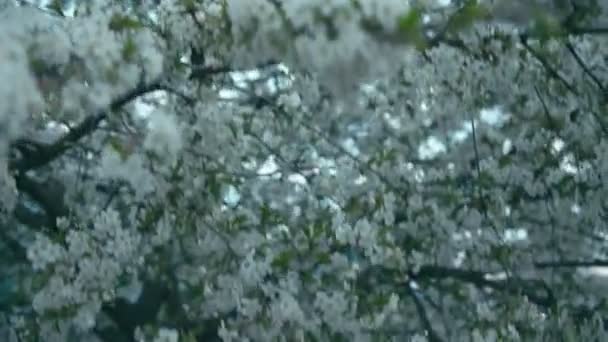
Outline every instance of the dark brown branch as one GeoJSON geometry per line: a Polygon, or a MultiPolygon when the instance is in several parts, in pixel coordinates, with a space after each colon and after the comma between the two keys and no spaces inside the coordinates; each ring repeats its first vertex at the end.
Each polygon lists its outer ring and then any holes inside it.
{"type": "MultiPolygon", "coordinates": [[[[38,222],[49,227],[55,227],[57,218],[67,216],[69,212],[64,200],[65,190],[63,183],[54,179],[49,179],[45,181],[38,181],[26,174],[20,174],[15,178],[17,188],[22,192],[30,196],[32,200],[39,204],[45,212],[44,218],[46,222],[38,222]]],[[[17,211],[16,216],[23,223],[27,224],[31,214],[25,217],[19,213],[25,214],[25,211],[17,211]]]]}
{"type": "MultiPolygon", "coordinates": [[[[526,49],[534,58],[540,62],[543,67],[547,72],[549,76],[557,80],[565,86],[567,90],[571,92],[574,96],[579,96],[581,95],[578,90],[559,73],[542,55],[531,47],[528,42],[528,36],[524,34],[520,36],[520,40],[523,45],[526,49]]],[[[608,135],[608,128],[605,124],[602,118],[596,113],[591,113],[598,123],[601,130],[604,135],[608,135]]]]}
{"type": "Polygon", "coordinates": [[[228,66],[193,66],[192,71],[188,79],[204,79],[210,76],[235,71],[232,67],[228,66]]]}
{"type": "Polygon", "coordinates": [[[408,283],[407,286],[409,296],[413,299],[417,312],[421,320],[423,327],[427,331],[430,342],[442,342],[443,340],[434,329],[425,309],[424,305],[418,296],[418,295],[412,287],[411,283],[408,283]]]}
{"type": "Polygon", "coordinates": [[[548,121],[549,124],[553,127],[557,127],[557,124],[551,115],[549,111],[548,107],[537,86],[535,84],[534,87],[535,93],[540,102],[543,109],[543,113],[548,121]]]}
{"type": "MultiPolygon", "coordinates": [[[[541,280],[528,280],[513,278],[502,280],[491,280],[486,278],[488,273],[480,271],[467,270],[438,266],[432,266],[428,265],[420,268],[419,272],[410,272],[410,278],[417,281],[451,279],[471,284],[478,288],[487,288],[515,295],[522,295],[527,297],[530,302],[548,310],[553,310],[558,305],[558,301],[549,287],[541,280]],[[538,290],[543,290],[545,294],[540,294],[538,290]]],[[[608,260],[594,260],[590,261],[572,261],[538,262],[534,263],[534,267],[540,269],[564,267],[587,267],[608,266],[608,260]]],[[[582,323],[592,318],[598,311],[593,308],[582,306],[573,306],[572,313],[577,322],[582,323]]],[[[608,319],[602,318],[603,323],[608,325],[608,319]]]]}
{"type": "Polygon", "coordinates": [[[602,83],[599,79],[589,68],[576,51],[574,47],[570,42],[566,42],[565,45],[568,50],[572,55],[575,59],[578,64],[585,73],[586,74],[590,77],[597,86],[603,93],[605,92],[605,88],[602,83]]]}
{"type": "MultiPolygon", "coordinates": [[[[20,149],[21,155],[13,158],[9,162],[9,170],[19,173],[24,173],[30,170],[36,169],[46,165],[59,157],[68,150],[76,143],[86,136],[90,135],[99,127],[100,123],[106,119],[109,113],[117,110],[133,100],[145,94],[153,91],[162,89],[162,85],[160,79],[148,84],[139,86],[134,89],[129,91],[112,101],[108,107],[101,110],[97,113],[88,117],[78,125],[72,129],[66,134],[53,143],[44,145],[38,145],[36,149],[25,152],[20,149]]],[[[11,144],[11,148],[19,150],[18,146],[11,144]]]]}
{"type": "Polygon", "coordinates": [[[552,292],[544,282],[540,280],[526,280],[513,277],[503,280],[492,280],[487,278],[488,273],[482,271],[468,270],[438,266],[427,265],[420,268],[419,272],[410,272],[410,278],[419,281],[435,279],[452,279],[461,281],[472,284],[479,288],[487,288],[515,295],[525,295],[531,302],[546,308],[552,308],[557,302],[552,292]],[[541,287],[545,294],[538,294],[541,287]]]}
{"type": "Polygon", "coordinates": [[[608,34],[608,27],[574,27],[569,29],[568,30],[569,33],[575,35],[601,35],[608,34]]]}
{"type": "Polygon", "coordinates": [[[193,105],[196,103],[196,99],[173,87],[167,84],[163,84],[160,89],[161,89],[168,92],[173,94],[179,97],[183,100],[189,105],[193,105]]]}
{"type": "Polygon", "coordinates": [[[540,53],[531,47],[528,40],[531,37],[525,34],[519,36],[521,44],[525,47],[525,48],[543,67],[547,71],[548,75],[557,80],[561,82],[571,93],[575,95],[579,95],[579,94],[575,87],[566,80],[540,53]]]}
{"type": "Polygon", "coordinates": [[[541,269],[552,268],[571,268],[584,267],[582,268],[589,267],[608,267],[608,260],[602,259],[592,259],[594,260],[580,261],[572,260],[552,261],[544,262],[540,261],[534,263],[534,267],[541,269]]]}

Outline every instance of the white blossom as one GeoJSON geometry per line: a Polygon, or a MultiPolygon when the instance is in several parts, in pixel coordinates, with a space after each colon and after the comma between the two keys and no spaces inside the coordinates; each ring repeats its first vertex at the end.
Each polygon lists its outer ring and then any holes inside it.
{"type": "Polygon", "coordinates": [[[38,2],[0,2],[0,248],[0,308],[0,338],[49,341],[122,339],[165,341],[221,339],[225,341],[435,340],[466,341],[531,340],[606,340],[604,286],[608,161],[606,103],[608,6],[601,1],[481,1],[317,0],[91,1],[74,4],[59,0],[38,9],[38,2]]]}
{"type": "Polygon", "coordinates": [[[158,111],[150,115],[148,131],[144,144],[147,149],[152,151],[163,157],[172,159],[175,158],[182,148],[183,144],[182,143],[179,125],[175,117],[166,113],[158,111]]]}
{"type": "Polygon", "coordinates": [[[155,337],[154,342],[178,342],[179,340],[179,334],[177,330],[166,328],[160,328],[158,332],[158,335],[155,337]]]}

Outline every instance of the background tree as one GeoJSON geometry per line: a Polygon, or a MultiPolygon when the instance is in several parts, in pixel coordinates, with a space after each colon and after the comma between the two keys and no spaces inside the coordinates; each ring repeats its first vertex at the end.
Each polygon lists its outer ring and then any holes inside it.
{"type": "Polygon", "coordinates": [[[20,1],[0,1],[0,168],[2,274],[0,288],[2,340],[72,340],[241,341],[305,340],[384,341],[604,340],[607,315],[603,276],[606,244],[607,111],[606,6],[602,1],[403,1],[191,0],[123,1],[102,0],[79,3],[55,0],[46,5],[20,1]]]}

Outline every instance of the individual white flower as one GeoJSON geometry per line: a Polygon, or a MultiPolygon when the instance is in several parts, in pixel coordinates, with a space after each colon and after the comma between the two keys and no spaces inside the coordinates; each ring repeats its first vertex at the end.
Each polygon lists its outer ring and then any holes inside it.
{"type": "Polygon", "coordinates": [[[179,340],[179,333],[178,331],[174,329],[167,328],[161,327],[163,328],[160,328],[157,335],[154,340],[154,342],[178,342],[179,340]]]}
{"type": "Polygon", "coordinates": [[[372,226],[368,220],[364,218],[358,221],[355,225],[354,230],[358,237],[358,244],[364,247],[371,248],[376,245],[377,237],[377,227],[372,226]]]}
{"type": "Polygon", "coordinates": [[[299,108],[302,102],[300,96],[297,92],[291,92],[288,94],[283,94],[279,96],[279,104],[281,104],[285,106],[290,109],[295,109],[299,108]]]}
{"type": "Polygon", "coordinates": [[[143,290],[143,284],[137,277],[133,277],[126,286],[121,287],[116,290],[116,296],[124,299],[130,303],[134,303],[138,300],[143,290]]]}
{"type": "Polygon", "coordinates": [[[34,242],[28,247],[27,256],[32,264],[33,269],[38,271],[46,269],[47,265],[52,264],[63,258],[65,255],[65,251],[63,247],[55,243],[43,234],[37,234],[34,242]]]}
{"type": "Polygon", "coordinates": [[[335,228],[335,232],[336,240],[341,243],[344,244],[355,244],[357,240],[357,234],[355,230],[349,225],[348,224],[344,224],[335,228]]]}
{"type": "Polygon", "coordinates": [[[148,30],[138,32],[136,39],[138,51],[138,55],[143,59],[146,72],[146,77],[151,80],[157,77],[162,73],[164,60],[163,54],[158,49],[158,44],[155,40],[153,34],[148,30]]]}
{"type": "Polygon", "coordinates": [[[161,157],[170,160],[174,160],[183,147],[182,134],[181,128],[174,115],[169,114],[162,110],[158,110],[149,116],[148,131],[144,143],[144,147],[161,157]]]}
{"type": "Polygon", "coordinates": [[[246,258],[242,261],[239,272],[241,278],[245,284],[249,284],[251,285],[260,283],[266,275],[270,273],[270,265],[268,260],[261,260],[254,258],[255,250],[252,249],[248,254],[246,258]]]}
{"type": "Polygon", "coordinates": [[[160,246],[165,244],[172,236],[173,232],[173,228],[175,223],[173,218],[168,217],[165,215],[158,223],[156,226],[156,233],[151,239],[151,243],[156,246],[160,246]]]}
{"type": "Polygon", "coordinates": [[[259,302],[259,300],[255,299],[242,298],[239,302],[239,307],[238,305],[239,313],[249,318],[253,318],[257,315],[262,311],[262,307],[259,302]]]}
{"type": "Polygon", "coordinates": [[[69,60],[72,45],[68,36],[66,33],[58,28],[55,28],[48,30],[34,36],[34,44],[35,50],[34,52],[35,56],[47,65],[52,66],[59,66],[67,64],[69,60]]]}
{"type": "Polygon", "coordinates": [[[16,207],[18,195],[16,185],[14,178],[10,175],[7,168],[3,163],[2,146],[1,147],[2,142],[0,141],[0,203],[0,208],[10,212],[16,207]]]}
{"type": "Polygon", "coordinates": [[[396,198],[392,192],[384,195],[384,202],[382,210],[382,218],[385,225],[391,226],[395,223],[396,198]]]}
{"type": "Polygon", "coordinates": [[[399,301],[400,298],[399,297],[396,293],[392,293],[386,306],[386,309],[391,312],[393,312],[397,310],[398,309],[399,301]]]}
{"type": "Polygon", "coordinates": [[[425,336],[418,334],[417,334],[412,337],[411,342],[427,342],[428,340],[425,336]]]}
{"type": "Polygon", "coordinates": [[[71,258],[77,259],[92,251],[92,249],[88,234],[81,231],[75,230],[70,230],[66,237],[66,241],[68,245],[68,252],[71,258]]]}
{"type": "Polygon", "coordinates": [[[220,327],[218,331],[218,336],[223,340],[221,341],[226,342],[239,341],[239,335],[237,331],[230,330],[226,328],[224,320],[222,320],[220,324],[220,327]]]}
{"type": "Polygon", "coordinates": [[[463,223],[465,227],[472,229],[479,229],[481,226],[483,218],[481,214],[478,210],[474,209],[470,209],[466,211],[466,212],[463,223]]]}
{"type": "Polygon", "coordinates": [[[31,114],[39,112],[42,108],[43,100],[40,94],[34,78],[29,69],[28,63],[29,59],[23,44],[19,41],[17,36],[12,34],[14,30],[19,30],[19,28],[7,27],[0,22],[0,29],[3,33],[0,36],[0,77],[1,80],[6,80],[6,82],[0,82],[0,163],[3,157],[8,139],[17,137],[23,132],[24,124],[31,114]]]}
{"type": "Polygon", "coordinates": [[[319,310],[324,321],[336,332],[341,332],[349,330],[349,323],[346,317],[349,309],[349,305],[348,300],[344,292],[340,291],[335,291],[329,294],[321,291],[322,292],[317,292],[313,306],[318,310],[319,310]]]}
{"type": "Polygon", "coordinates": [[[118,152],[106,147],[102,153],[98,173],[101,178],[107,178],[125,180],[131,185],[135,192],[137,198],[141,198],[153,192],[158,190],[157,187],[155,177],[144,164],[144,158],[139,154],[132,154],[125,160],[122,159],[118,152]]]}
{"type": "Polygon", "coordinates": [[[285,323],[290,322],[303,324],[305,320],[305,315],[302,309],[296,299],[289,293],[285,291],[280,291],[277,300],[273,301],[270,307],[270,313],[274,324],[280,327],[285,323]]]}
{"type": "Polygon", "coordinates": [[[97,301],[87,303],[79,308],[75,318],[74,317],[74,322],[77,328],[81,331],[87,331],[94,327],[96,322],[96,317],[99,312],[101,308],[101,304],[97,301]]]}

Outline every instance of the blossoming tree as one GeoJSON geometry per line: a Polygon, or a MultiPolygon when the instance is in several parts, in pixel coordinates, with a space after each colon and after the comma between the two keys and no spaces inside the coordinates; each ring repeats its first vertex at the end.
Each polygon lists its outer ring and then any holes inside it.
{"type": "Polygon", "coordinates": [[[39,8],[27,1],[0,1],[0,197],[1,223],[0,332],[2,341],[456,341],[605,340],[608,313],[602,268],[606,266],[608,175],[608,6],[601,0],[474,1],[358,0],[195,0],[51,2],[39,8]]]}

